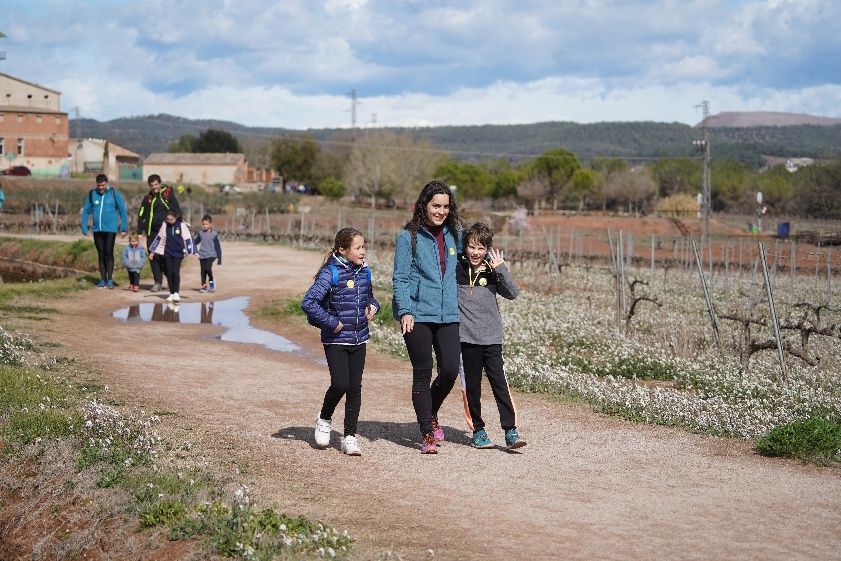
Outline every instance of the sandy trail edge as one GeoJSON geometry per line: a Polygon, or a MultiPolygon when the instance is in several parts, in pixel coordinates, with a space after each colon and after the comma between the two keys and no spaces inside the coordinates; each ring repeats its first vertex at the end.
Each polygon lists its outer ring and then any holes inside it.
{"type": "MultiPolygon", "coordinates": [[[[303,347],[301,354],[272,352],[257,346],[218,341],[219,328],[205,325],[121,322],[109,316],[114,310],[139,302],[159,302],[163,296],[119,290],[87,291],[59,303],[63,313],[47,325],[34,324],[46,338],[64,344],[65,352],[99,368],[114,397],[142,407],[175,413],[164,422],[176,423],[197,443],[196,450],[224,466],[243,468],[242,480],[255,486],[262,503],[277,502],[290,512],[301,512],[350,531],[357,539],[362,558],[381,558],[387,550],[408,558],[428,558],[427,549],[433,549],[437,559],[841,559],[841,470],[816,468],[754,456],[748,443],[693,435],[677,430],[631,423],[594,414],[584,407],[559,404],[540,396],[516,395],[522,433],[530,443],[522,455],[495,450],[474,450],[465,444],[461,398],[456,392],[446,402],[441,416],[449,440],[437,457],[422,457],[416,448],[417,430],[410,402],[410,369],[405,363],[371,352],[366,367],[359,434],[365,455],[349,459],[338,452],[338,432],[329,451],[311,447],[311,428],[328,381],[316,332],[298,321],[277,330],[303,347]]],[[[285,294],[301,294],[317,267],[320,256],[283,247],[227,243],[224,265],[215,269],[220,290],[214,295],[198,295],[198,266],[191,260],[182,271],[184,303],[248,295],[255,302],[285,294]]],[[[496,442],[502,439],[492,399],[483,399],[490,435],[496,442]]],[[[333,425],[341,428],[341,406],[333,425]]]]}

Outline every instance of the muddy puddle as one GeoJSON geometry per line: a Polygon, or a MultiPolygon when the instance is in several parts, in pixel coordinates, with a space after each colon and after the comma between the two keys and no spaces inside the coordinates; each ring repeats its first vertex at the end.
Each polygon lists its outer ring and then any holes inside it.
{"type": "Polygon", "coordinates": [[[274,351],[301,353],[302,349],[291,341],[277,334],[251,326],[250,321],[245,312],[250,299],[246,297],[237,297],[220,301],[185,303],[177,305],[160,302],[156,303],[139,303],[113,312],[112,317],[128,322],[161,322],[191,324],[210,324],[228,328],[218,338],[224,341],[259,344],[274,351]]]}

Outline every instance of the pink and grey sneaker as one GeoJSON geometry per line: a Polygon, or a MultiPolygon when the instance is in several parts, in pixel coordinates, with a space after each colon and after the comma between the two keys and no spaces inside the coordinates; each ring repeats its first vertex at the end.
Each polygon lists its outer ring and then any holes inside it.
{"type": "Polygon", "coordinates": [[[433,434],[436,445],[441,445],[445,440],[445,435],[443,430],[438,421],[437,416],[433,416],[432,421],[433,434]]]}
{"type": "Polygon", "coordinates": [[[427,433],[422,436],[422,440],[421,451],[422,454],[438,454],[438,448],[435,441],[435,438],[432,433],[427,433]]]}

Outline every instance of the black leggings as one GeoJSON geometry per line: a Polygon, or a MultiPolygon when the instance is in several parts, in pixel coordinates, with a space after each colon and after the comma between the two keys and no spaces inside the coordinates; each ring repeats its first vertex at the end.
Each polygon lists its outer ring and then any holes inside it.
{"type": "Polygon", "coordinates": [[[340,400],[345,396],[344,435],[355,435],[357,431],[358,418],[361,405],[361,393],[362,377],[366,355],[366,344],[356,345],[345,345],[331,344],[324,346],[325,353],[331,378],[331,384],[325,394],[320,416],[323,420],[330,420],[340,400]]]}
{"type": "Polygon", "coordinates": [[[138,271],[128,271],[129,281],[131,285],[139,285],[140,276],[140,272],[138,271]]]}
{"type": "MultiPolygon", "coordinates": [[[[179,292],[180,286],[180,270],[183,259],[183,257],[179,257],[163,256],[169,292],[171,294],[179,292]]],[[[159,258],[157,255],[155,260],[159,258]]]]}
{"type": "Polygon", "coordinates": [[[93,232],[93,239],[97,250],[100,275],[102,280],[107,280],[112,279],[114,264],[114,248],[116,236],[116,232],[93,232]]]}
{"type": "Polygon", "coordinates": [[[482,374],[484,370],[487,375],[499,412],[501,427],[506,430],[516,427],[516,413],[504,371],[502,351],[502,345],[480,345],[461,343],[461,355],[465,378],[466,394],[468,407],[467,411],[469,416],[468,421],[474,431],[485,428],[485,423],[481,416],[481,396],[482,374]]]}
{"type": "Polygon", "coordinates": [[[404,335],[404,339],[413,369],[412,400],[421,433],[428,434],[432,432],[432,418],[436,416],[444,400],[451,391],[458,376],[460,357],[459,323],[438,324],[434,323],[420,323],[416,322],[412,331],[404,335]],[[432,383],[432,352],[434,348],[438,372],[436,379],[432,383]]]}
{"type": "Polygon", "coordinates": [[[205,285],[208,279],[211,283],[214,280],[212,270],[213,263],[216,258],[202,258],[199,260],[200,264],[201,280],[201,284],[205,285]]]}

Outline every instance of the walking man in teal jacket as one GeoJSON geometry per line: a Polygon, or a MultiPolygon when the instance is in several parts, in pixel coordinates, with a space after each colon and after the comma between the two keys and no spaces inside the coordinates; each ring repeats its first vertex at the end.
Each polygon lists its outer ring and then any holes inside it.
{"type": "Polygon", "coordinates": [[[127,212],[124,198],[115,188],[109,185],[107,175],[99,174],[96,178],[96,188],[90,190],[85,199],[81,217],[81,225],[82,233],[87,236],[89,231],[88,216],[92,217],[93,238],[98,254],[100,276],[101,278],[96,287],[113,289],[114,249],[116,235],[119,229],[122,238],[126,237],[127,223],[127,212]]]}

